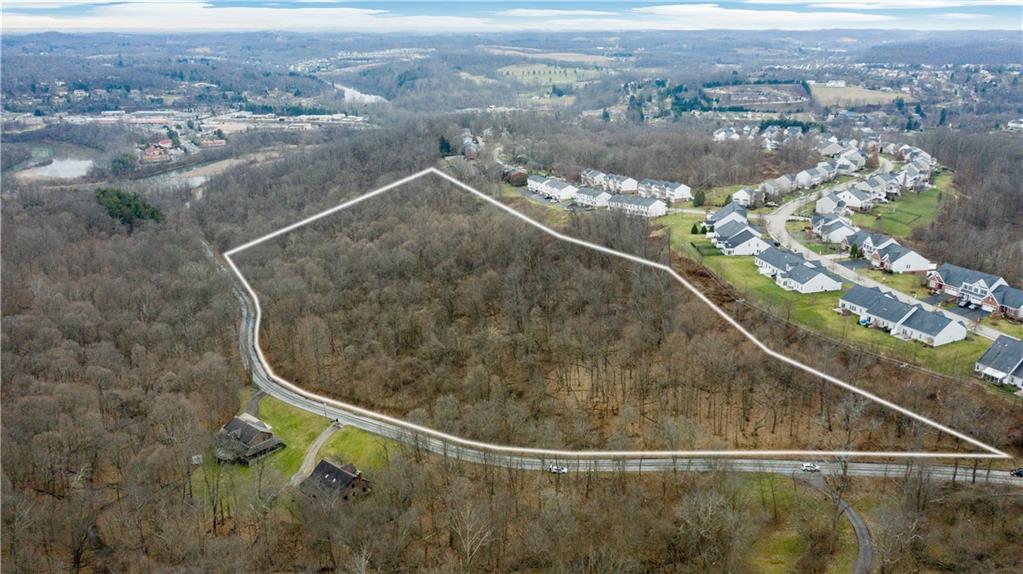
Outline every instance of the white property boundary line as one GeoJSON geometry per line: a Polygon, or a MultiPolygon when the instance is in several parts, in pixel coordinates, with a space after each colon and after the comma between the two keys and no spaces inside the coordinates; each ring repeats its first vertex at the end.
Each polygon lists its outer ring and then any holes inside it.
{"type": "Polygon", "coordinates": [[[224,257],[254,301],[256,309],[253,344],[260,360],[267,372],[277,383],[300,396],[453,444],[496,453],[571,458],[637,459],[659,457],[813,456],[853,457],[862,456],[904,458],[943,458],[1004,459],[1012,456],[986,444],[769,348],[732,317],[669,266],[560,233],[439,170],[431,167],[265,235],[225,252],[224,257]],[[262,312],[258,296],[231,258],[240,252],[422,177],[429,174],[434,174],[527,223],[558,239],[667,272],[767,355],[896,411],[922,423],[958,438],[987,452],[981,453],[841,451],[799,450],[706,450],[681,451],[569,451],[490,444],[466,439],[307,391],[276,374],[262,351],[259,339],[262,312]]]}

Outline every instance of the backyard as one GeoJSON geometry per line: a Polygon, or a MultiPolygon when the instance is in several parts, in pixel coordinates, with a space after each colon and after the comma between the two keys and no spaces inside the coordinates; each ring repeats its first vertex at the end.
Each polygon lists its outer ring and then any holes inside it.
{"type": "MultiPolygon", "coordinates": [[[[857,226],[881,232],[899,239],[909,237],[914,229],[928,226],[934,219],[943,204],[955,195],[948,185],[943,186],[939,186],[919,193],[906,192],[896,201],[876,206],[870,213],[855,213],[852,217],[852,223],[857,226]]],[[[938,179],[951,177],[943,174],[938,179]]]]}

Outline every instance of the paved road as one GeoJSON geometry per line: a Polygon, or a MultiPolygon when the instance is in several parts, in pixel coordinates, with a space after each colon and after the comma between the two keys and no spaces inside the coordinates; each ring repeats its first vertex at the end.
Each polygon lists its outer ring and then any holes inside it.
{"type": "Polygon", "coordinates": [[[772,213],[764,216],[768,233],[780,245],[803,255],[806,259],[819,261],[827,268],[847,281],[867,287],[876,287],[885,292],[890,293],[901,301],[911,305],[921,304],[927,310],[940,312],[949,318],[966,323],[969,328],[982,337],[993,340],[1005,333],[987,325],[981,324],[892,288],[852,269],[838,264],[830,256],[817,254],[792,237],[784,224],[803,206],[816,200],[820,195],[830,192],[832,188],[828,188],[820,192],[809,193],[785,203],[772,213]]]}
{"type": "Polygon", "coordinates": [[[288,484],[295,486],[311,474],[318,462],[317,456],[319,451],[323,444],[342,427],[336,423],[332,423],[319,435],[309,447],[306,452],[300,467],[290,479],[288,484]]]}

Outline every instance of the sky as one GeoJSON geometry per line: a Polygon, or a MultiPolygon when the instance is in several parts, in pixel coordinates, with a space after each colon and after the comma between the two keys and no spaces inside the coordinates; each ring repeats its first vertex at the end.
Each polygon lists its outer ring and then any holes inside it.
{"type": "Polygon", "coordinates": [[[615,2],[586,0],[521,2],[512,0],[439,2],[432,0],[351,1],[335,0],[2,0],[2,32],[57,31],[151,31],[186,32],[275,30],[292,31],[435,32],[596,31],[743,29],[817,30],[822,29],[1023,30],[1023,3],[1019,0],[690,0],[631,0],[615,2]]]}

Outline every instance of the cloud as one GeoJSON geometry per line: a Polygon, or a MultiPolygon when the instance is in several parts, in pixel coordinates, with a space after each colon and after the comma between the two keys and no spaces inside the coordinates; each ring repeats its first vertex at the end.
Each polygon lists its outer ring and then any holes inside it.
{"type": "Polygon", "coordinates": [[[672,26],[676,29],[772,29],[798,30],[817,29],[837,27],[846,28],[867,28],[895,20],[892,16],[851,12],[821,12],[782,10],[760,10],[724,8],[716,4],[675,4],[641,7],[632,10],[637,13],[659,17],[660,26],[672,26]]]}
{"type": "MultiPolygon", "coordinates": [[[[266,4],[254,3],[235,4],[221,0],[23,0],[2,2],[3,31],[63,30],[68,31],[149,31],[173,32],[274,30],[291,31],[430,32],[513,32],[525,29],[547,31],[611,31],[736,29],[741,30],[807,30],[832,28],[951,29],[970,27],[1010,27],[1004,18],[967,18],[935,17],[931,14],[896,14],[871,10],[837,9],[844,6],[873,7],[883,3],[879,0],[746,0],[746,4],[682,3],[659,5],[630,5],[612,10],[513,8],[488,13],[468,12],[464,15],[439,11],[432,3],[360,3],[358,7],[338,1],[302,2],[287,0],[266,4]],[[773,5],[781,2],[806,5],[800,9],[773,5]]],[[[967,0],[894,0],[883,5],[962,4],[967,0]]],[[[980,0],[988,3],[1002,0],[980,0]]]]}
{"type": "Polygon", "coordinates": [[[1020,6],[1020,0],[861,0],[857,1],[847,0],[744,0],[745,4],[762,5],[796,5],[811,6],[815,8],[827,8],[869,10],[911,10],[972,7],[1009,6],[1020,6]]]}
{"type": "Polygon", "coordinates": [[[574,17],[615,16],[619,15],[619,12],[588,10],[560,9],[509,9],[497,13],[498,16],[508,17],[535,18],[574,17]]]}

